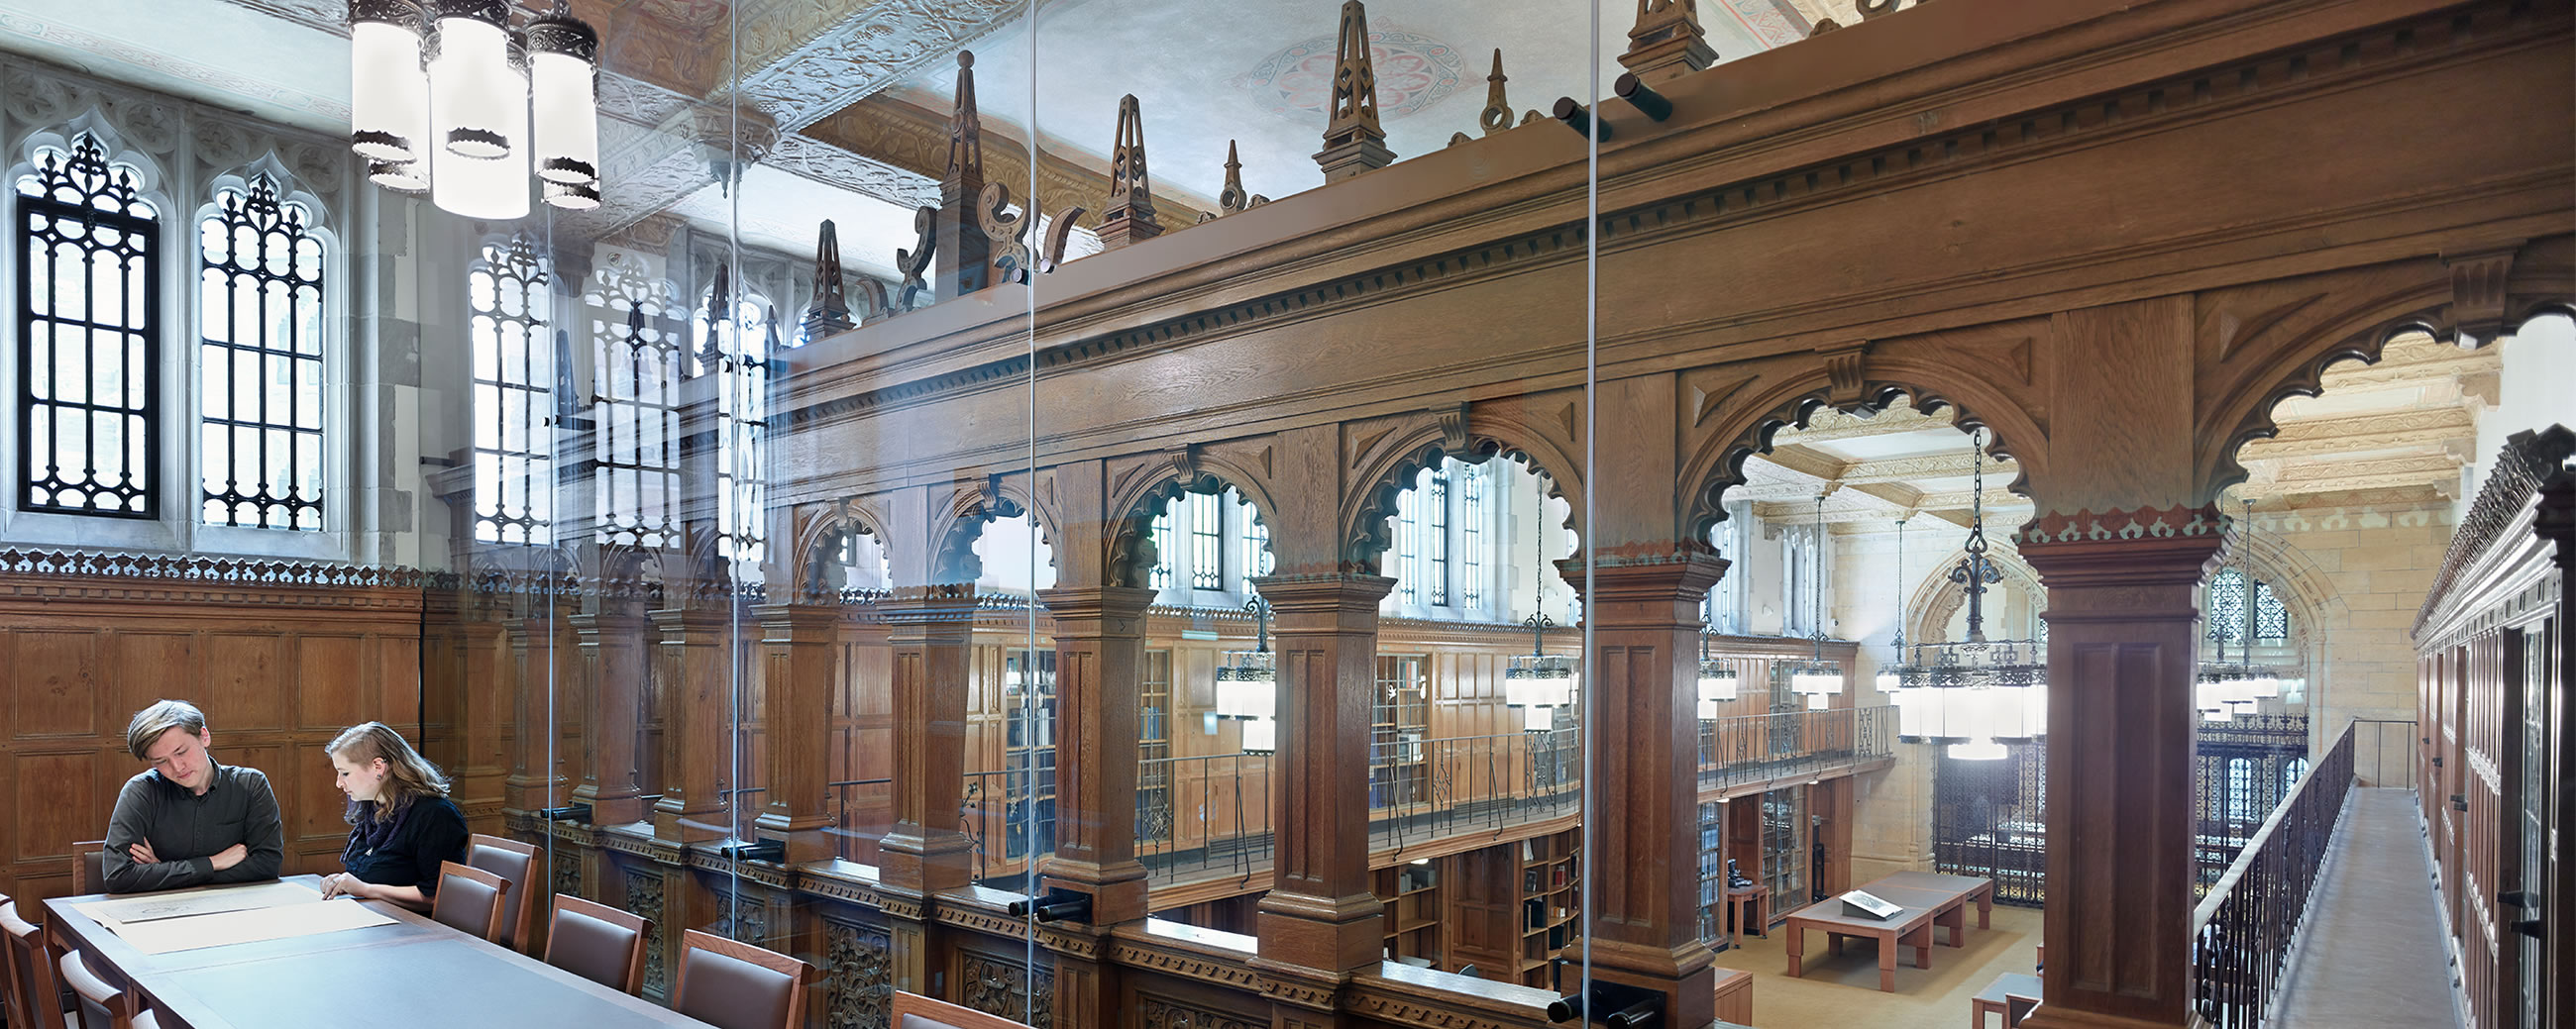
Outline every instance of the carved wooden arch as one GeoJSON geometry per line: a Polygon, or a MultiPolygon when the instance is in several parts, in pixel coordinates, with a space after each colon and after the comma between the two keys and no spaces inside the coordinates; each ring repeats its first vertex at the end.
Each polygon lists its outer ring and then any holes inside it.
{"type": "MultiPolygon", "coordinates": [[[[1947,577],[1966,555],[1965,547],[1952,547],[1944,559],[1910,592],[1905,608],[1905,627],[1907,644],[1947,642],[1949,622],[1965,604],[1965,593],[1947,577]]],[[[2007,581],[2016,583],[2038,600],[2041,610],[2046,610],[2047,591],[2036,573],[2011,547],[1998,545],[1988,549],[1987,557],[2007,581]]]]}
{"type": "MultiPolygon", "coordinates": [[[[2273,410],[2290,397],[2319,397],[2324,370],[2347,359],[2377,364],[2388,342],[2410,332],[2424,332],[2443,342],[2460,343],[2466,330],[2472,343],[2480,346],[2545,314],[2576,315],[2576,237],[2558,237],[2525,246],[2449,260],[2420,260],[2380,269],[2377,285],[2320,318],[2306,319],[2282,333],[2256,333],[2213,357],[2220,361],[2257,348],[2217,392],[2217,400],[2199,417],[2193,459],[2196,505],[2209,503],[2249,476],[2238,458],[2246,442],[2278,436],[2273,410]]],[[[2291,302],[2304,304],[2324,297],[2321,293],[2291,302]]]]}
{"type": "Polygon", "coordinates": [[[794,560],[792,567],[794,594],[800,598],[836,598],[844,584],[837,557],[841,540],[850,532],[877,537],[879,544],[890,548],[893,544],[879,527],[888,523],[862,498],[854,497],[835,503],[798,508],[789,554],[794,560]]]}
{"type": "MultiPolygon", "coordinates": [[[[931,541],[929,585],[970,585],[981,577],[981,561],[972,549],[984,526],[992,521],[1029,514],[1026,482],[1012,484],[1003,476],[962,476],[936,504],[928,537],[931,541]]],[[[1042,514],[1036,521],[1041,540],[1052,539],[1052,527],[1042,514]]]]}
{"type": "Polygon", "coordinates": [[[1725,491],[1745,483],[1744,463],[1757,453],[1770,453],[1776,432],[1789,427],[1806,428],[1818,408],[1874,413],[1886,410],[1898,397],[1911,397],[1914,409],[1929,414],[1946,407],[1954,410],[1953,425],[1965,434],[1984,427],[1989,433],[1986,450],[1993,458],[2014,460],[2020,475],[2008,486],[2014,493],[2035,499],[2033,482],[2045,482],[2046,436],[2042,423],[1998,385],[1984,380],[1964,366],[1937,364],[1893,353],[1873,360],[1867,379],[1836,381],[1840,374],[1824,363],[1799,370],[1764,388],[1768,373],[1756,375],[1745,384],[1761,388],[1740,401],[1730,399],[1719,411],[1720,427],[1685,458],[1676,494],[1687,498],[1677,538],[1703,546],[1724,516],[1725,491]]]}
{"type": "MultiPolygon", "coordinates": [[[[1237,461],[1231,452],[1190,445],[1173,449],[1158,474],[1141,476],[1119,487],[1108,508],[1113,515],[1105,577],[1110,585],[1149,588],[1152,570],[1160,559],[1152,544],[1151,523],[1171,501],[1186,493],[1222,495],[1227,488],[1235,489],[1253,509],[1253,518],[1277,535],[1282,525],[1265,476],[1237,461]]],[[[1275,555],[1277,541],[1274,537],[1269,548],[1275,555]]]]}
{"type": "Polygon", "coordinates": [[[1343,502],[1341,564],[1344,570],[1378,575],[1382,556],[1392,545],[1388,520],[1397,512],[1397,498],[1415,482],[1420,472],[1453,457],[1469,465],[1500,457],[1517,461],[1549,481],[1546,496],[1566,500],[1570,508],[1564,526],[1583,536],[1582,472],[1569,426],[1548,426],[1537,419],[1510,418],[1506,412],[1521,405],[1463,406],[1427,413],[1372,442],[1355,462],[1357,490],[1343,502]]]}

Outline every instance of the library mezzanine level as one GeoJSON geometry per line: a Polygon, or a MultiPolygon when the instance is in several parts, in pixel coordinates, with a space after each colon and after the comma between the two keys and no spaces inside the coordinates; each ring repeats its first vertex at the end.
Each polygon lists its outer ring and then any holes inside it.
{"type": "Polygon", "coordinates": [[[2570,0],[1245,0],[0,0],[8,489],[0,523],[0,887],[6,1025],[116,1024],[300,1026],[381,998],[468,1023],[1283,1029],[1997,1025],[2055,1029],[2576,1025],[2576,893],[2556,841],[2576,815],[2566,762],[2576,524],[2576,8],[2570,0]],[[180,944],[100,897],[136,866],[223,858],[124,830],[137,791],[182,780],[127,724],[163,698],[195,704],[214,763],[264,773],[279,822],[273,874],[332,893],[388,840],[345,729],[377,721],[414,745],[476,842],[435,897],[362,897],[366,922],[180,944]],[[565,920],[635,928],[624,975],[576,975],[565,920]],[[483,930],[445,911],[489,875],[483,930]]]}

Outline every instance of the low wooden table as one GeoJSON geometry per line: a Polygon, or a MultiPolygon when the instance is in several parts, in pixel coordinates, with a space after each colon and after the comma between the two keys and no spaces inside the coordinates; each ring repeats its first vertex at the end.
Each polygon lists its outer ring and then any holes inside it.
{"type": "Polygon", "coordinates": [[[1801,977],[1807,929],[1825,931],[1831,952],[1840,953],[1843,938],[1867,938],[1877,941],[1881,991],[1892,992],[1899,948],[1912,947],[1915,967],[1929,969],[1934,927],[1948,928],[1947,946],[1963,946],[1964,910],[1970,899],[1979,902],[1979,928],[1990,927],[1992,880],[1932,873],[1900,872],[1859,888],[1902,908],[1898,913],[1884,920],[1842,914],[1841,901],[1835,897],[1786,916],[1788,976],[1801,977]]]}
{"type": "Polygon", "coordinates": [[[1740,936],[1748,934],[1767,938],[1767,926],[1759,916],[1768,891],[1761,885],[1744,887],[1731,887],[1726,890],[1725,896],[1731,907],[1736,934],[1740,936]]]}
{"type": "Polygon", "coordinates": [[[1915,967],[1930,968],[1931,930],[1935,912],[1929,908],[1908,906],[1884,920],[1841,914],[1841,901],[1830,899],[1788,915],[1784,923],[1788,933],[1786,943],[1788,962],[1787,975],[1793,978],[1802,977],[1806,934],[1811,929],[1827,932],[1831,950],[1839,954],[1844,937],[1867,938],[1877,941],[1881,991],[1894,992],[1894,975],[1899,947],[1913,948],[1915,967]]]}
{"type": "Polygon", "coordinates": [[[2035,1004],[2042,994],[2042,982],[2039,976],[2015,973],[2002,973],[1971,999],[1973,1029],[1986,1029],[1986,1016],[1991,1013],[2004,1018],[2004,1029],[2012,1029],[2014,1023],[2013,1008],[2017,1001],[2026,1009],[2035,1004]]]}
{"type": "MultiPolygon", "coordinates": [[[[51,931],[64,946],[80,949],[88,966],[109,981],[131,985],[147,997],[149,1005],[196,1029],[334,1029],[368,1021],[370,1014],[433,1013],[438,1024],[481,1026],[589,1025],[703,1027],[701,1023],[442,925],[395,905],[366,900],[366,906],[396,919],[396,923],[321,934],[146,955],[73,906],[109,897],[86,895],[47,900],[51,931]]],[[[299,876],[288,879],[319,888],[318,876],[299,876]]]]}

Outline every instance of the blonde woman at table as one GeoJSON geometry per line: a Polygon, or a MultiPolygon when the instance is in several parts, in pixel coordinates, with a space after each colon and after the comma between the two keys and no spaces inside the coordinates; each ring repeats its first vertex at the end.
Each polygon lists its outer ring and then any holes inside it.
{"type": "Polygon", "coordinates": [[[431,910],[442,861],[465,862],[469,835],[462,813],[447,796],[449,782],[439,769],[417,753],[398,732],[379,722],[370,722],[345,730],[327,748],[340,788],[351,800],[346,818],[353,828],[342,858],[346,871],[323,878],[324,895],[383,900],[421,911],[431,910]]]}

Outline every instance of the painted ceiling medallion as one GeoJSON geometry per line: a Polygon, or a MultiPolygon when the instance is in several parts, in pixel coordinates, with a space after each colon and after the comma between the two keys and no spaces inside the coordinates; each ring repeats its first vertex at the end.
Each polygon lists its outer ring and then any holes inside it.
{"type": "MultiPolygon", "coordinates": [[[[1401,29],[1387,28],[1369,32],[1381,118],[1401,118],[1448,97],[1463,79],[1461,52],[1445,42],[1401,29]]],[[[1302,117],[1322,114],[1331,96],[1336,55],[1336,38],[1320,35],[1284,49],[1263,60],[1251,71],[1232,80],[1231,84],[1254,95],[1255,100],[1276,115],[1302,117]]]]}

